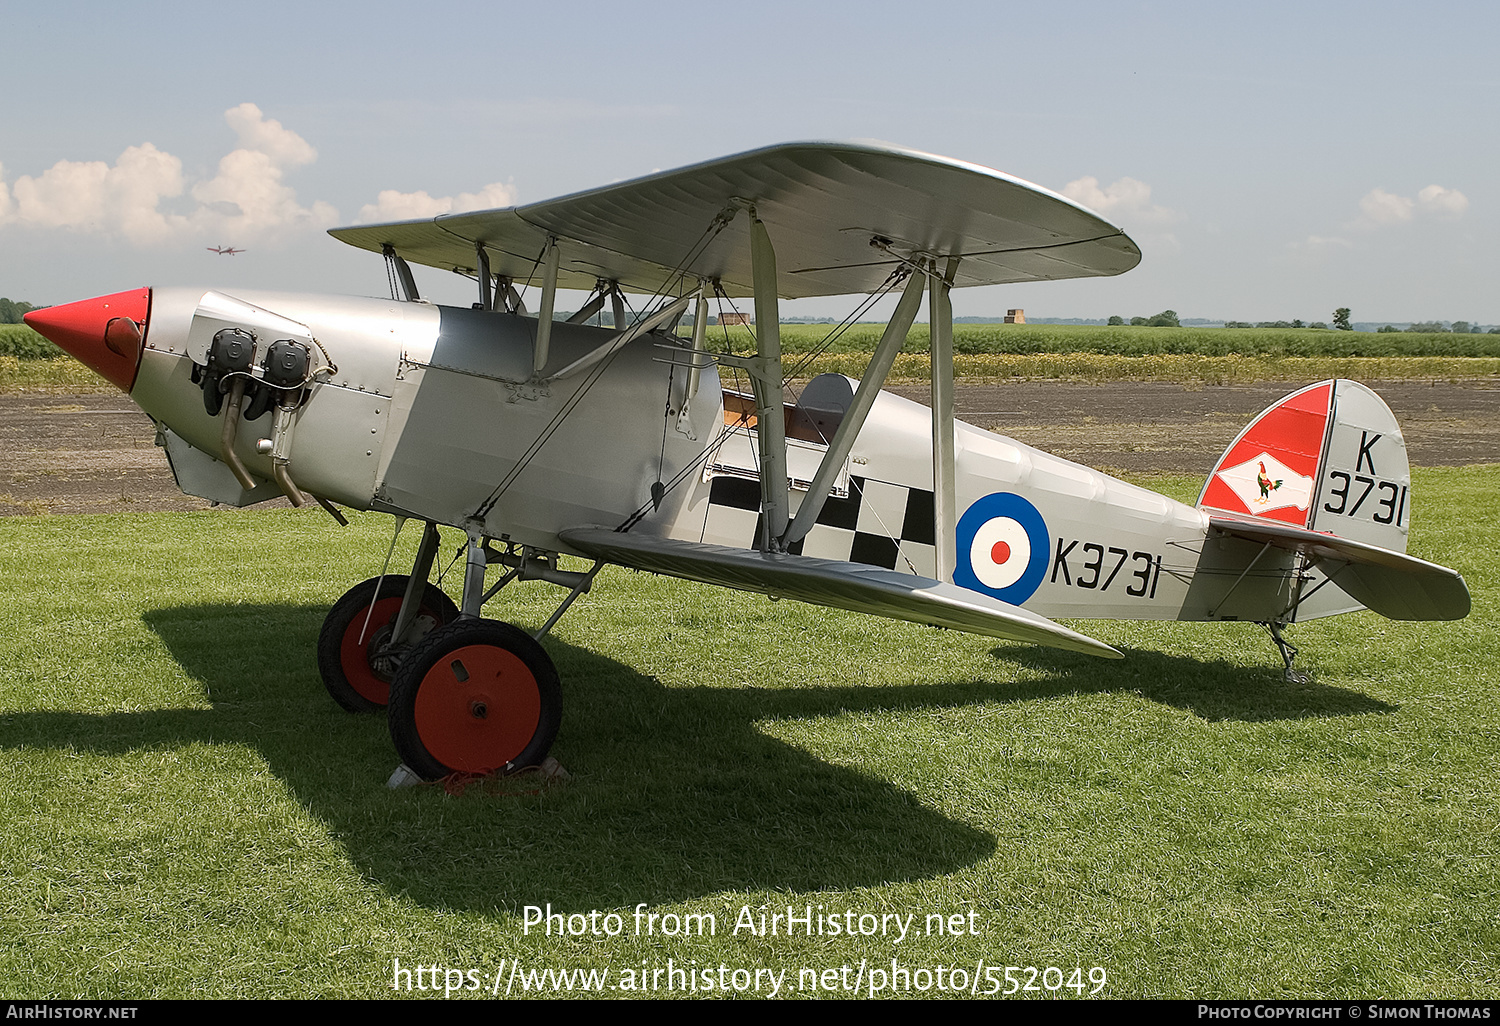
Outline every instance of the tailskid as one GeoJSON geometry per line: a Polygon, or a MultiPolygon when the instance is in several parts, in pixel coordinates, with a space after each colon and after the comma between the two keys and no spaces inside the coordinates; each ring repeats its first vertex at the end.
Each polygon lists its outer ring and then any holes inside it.
{"type": "Polygon", "coordinates": [[[1284,663],[1283,680],[1289,683],[1304,684],[1311,682],[1310,674],[1294,670],[1293,663],[1300,650],[1286,639],[1282,632],[1286,624],[1273,621],[1263,621],[1259,624],[1267,630],[1278,649],[1284,663]]]}

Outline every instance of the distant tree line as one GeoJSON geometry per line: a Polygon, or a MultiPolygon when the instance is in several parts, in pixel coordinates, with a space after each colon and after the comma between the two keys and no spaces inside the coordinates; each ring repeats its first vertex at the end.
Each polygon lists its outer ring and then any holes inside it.
{"type": "Polygon", "coordinates": [[[25,314],[38,308],[29,303],[13,301],[7,298],[0,297],[0,323],[14,324],[21,323],[25,314]]]}
{"type": "MultiPolygon", "coordinates": [[[[1151,317],[1136,316],[1131,318],[1128,323],[1133,326],[1176,327],[1181,327],[1178,315],[1175,311],[1169,309],[1151,317]]],[[[1109,317],[1108,325],[1123,325],[1128,322],[1118,315],[1109,317]]]]}
{"type": "MultiPolygon", "coordinates": [[[[1395,333],[1403,331],[1414,333],[1434,333],[1479,334],[1486,333],[1480,324],[1463,321],[1456,321],[1449,323],[1438,321],[1414,322],[1404,329],[1388,324],[1376,329],[1377,333],[1395,333]]],[[[1488,329],[1488,334],[1500,334],[1500,326],[1488,329]]]]}
{"type": "MultiPolygon", "coordinates": [[[[1234,321],[1225,321],[1224,328],[1304,328],[1327,330],[1330,326],[1327,322],[1319,321],[1305,323],[1301,319],[1254,322],[1234,321]]],[[[1350,308],[1339,308],[1334,311],[1332,326],[1334,330],[1353,331],[1350,321],[1350,308]]]]}
{"type": "MultiPolygon", "coordinates": [[[[1440,321],[1416,322],[1403,329],[1388,324],[1375,330],[1379,333],[1390,333],[1394,332],[1472,334],[1486,333],[1486,329],[1478,324],[1460,320],[1449,323],[1440,321]]],[[[1319,321],[1307,323],[1299,319],[1253,322],[1229,320],[1223,323],[1224,328],[1297,329],[1304,328],[1328,330],[1330,323],[1319,321]]],[[[1181,327],[1176,311],[1168,310],[1151,317],[1131,317],[1128,323],[1135,326],[1162,326],[1181,327]]],[[[1341,307],[1334,310],[1331,328],[1342,331],[1353,331],[1350,308],[1341,307]]],[[[1111,316],[1107,323],[1111,325],[1124,325],[1128,322],[1121,316],[1111,316]]],[[[1500,334],[1500,327],[1487,329],[1489,334],[1500,334]]]]}

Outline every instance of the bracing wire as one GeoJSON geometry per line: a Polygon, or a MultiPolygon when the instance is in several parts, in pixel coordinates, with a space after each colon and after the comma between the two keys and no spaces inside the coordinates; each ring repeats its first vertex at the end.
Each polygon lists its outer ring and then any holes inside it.
{"type": "Polygon", "coordinates": [[[799,376],[801,372],[826,351],[869,310],[909,276],[910,272],[906,267],[899,267],[893,271],[876,291],[871,293],[815,346],[806,353],[791,370],[783,373],[783,384],[788,383],[799,376]]]}
{"type": "Polygon", "coordinates": [[[392,301],[399,301],[398,288],[398,281],[394,261],[390,255],[387,255],[385,260],[388,283],[392,301]]]}
{"type": "MultiPolygon", "coordinates": [[[[721,426],[717,435],[702,452],[679,471],[664,487],[663,497],[668,494],[708,464],[731,438],[736,428],[749,425],[749,412],[741,412],[736,421],[721,426]]],[[[733,301],[724,291],[720,282],[714,280],[714,299],[718,308],[718,323],[721,330],[724,353],[732,353],[733,346],[724,317],[726,303],[733,309],[733,301]]],[[[618,533],[626,533],[655,508],[655,503],[647,502],[633,512],[614,530],[618,533]]],[[[739,367],[732,367],[736,392],[743,392],[739,367]]]]}
{"type": "Polygon", "coordinates": [[[549,243],[545,243],[534,260],[533,265],[528,273],[528,277],[517,294],[524,304],[525,291],[530,287],[536,271],[545,257],[549,243]]]}
{"type": "MultiPolygon", "coordinates": [[[[702,469],[719,451],[730,438],[735,428],[748,425],[749,413],[741,413],[737,421],[731,424],[725,424],[715,439],[693,460],[688,464],[665,485],[664,495],[669,493],[691,476],[702,469]]],[[[624,533],[629,531],[654,508],[654,504],[648,501],[631,514],[627,519],[614,529],[616,533],[624,533]]]]}
{"type": "MultiPolygon", "coordinates": [[[[590,368],[584,382],[562,406],[517,462],[478,508],[474,516],[481,519],[487,516],[501,497],[567,418],[624,349],[620,347],[590,368]]],[[[721,213],[709,226],[660,287],[647,302],[645,308],[667,294],[666,290],[672,281],[682,279],[685,269],[733,219],[721,213]]]]}
{"type": "MultiPolygon", "coordinates": [[[[784,374],[783,385],[787,385],[807,366],[830,347],[842,334],[879,301],[904,282],[911,272],[909,268],[897,267],[877,290],[869,295],[822,339],[792,370],[784,374]]],[[[729,439],[734,428],[748,424],[748,414],[742,413],[737,423],[725,426],[717,439],[666,484],[663,495],[668,494],[709,462],[729,439]]],[[[719,309],[719,324],[723,337],[724,351],[732,353],[732,343],[723,317],[725,304],[734,309],[733,301],[716,280],[714,292],[719,309]]],[[[614,530],[620,533],[628,532],[655,507],[655,502],[648,502],[637,509],[614,530]]],[[[743,392],[739,367],[733,367],[736,391],[743,392]]],[[[825,444],[830,441],[818,431],[825,444]]],[[[755,332],[750,328],[751,337],[755,340],[755,332]]],[[[664,455],[665,431],[664,427],[663,450],[664,455]]]]}

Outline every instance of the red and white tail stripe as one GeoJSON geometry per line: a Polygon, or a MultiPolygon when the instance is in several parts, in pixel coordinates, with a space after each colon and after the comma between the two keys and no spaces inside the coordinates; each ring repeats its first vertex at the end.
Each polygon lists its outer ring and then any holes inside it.
{"type": "Polygon", "coordinates": [[[1199,498],[1198,506],[1268,519],[1308,528],[1327,434],[1328,421],[1333,402],[1334,382],[1325,381],[1291,394],[1260,414],[1229,446],[1210,475],[1199,498]]]}

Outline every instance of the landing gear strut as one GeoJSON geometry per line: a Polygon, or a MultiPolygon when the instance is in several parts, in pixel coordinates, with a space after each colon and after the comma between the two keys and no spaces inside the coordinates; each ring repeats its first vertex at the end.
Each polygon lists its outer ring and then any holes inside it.
{"type": "Polygon", "coordinates": [[[1277,647],[1284,662],[1284,680],[1289,683],[1304,684],[1311,682],[1310,675],[1293,669],[1293,663],[1298,653],[1298,648],[1290,643],[1282,634],[1282,628],[1286,625],[1273,621],[1261,622],[1261,626],[1266,628],[1277,647]]]}
{"type": "Polygon", "coordinates": [[[393,743],[411,774],[433,781],[454,774],[481,775],[501,771],[509,773],[542,765],[561,722],[561,689],[556,667],[539,641],[577,597],[588,591],[602,563],[585,573],[560,569],[556,554],[507,542],[503,551],[494,548],[477,520],[469,526],[461,611],[445,593],[428,582],[439,543],[437,524],[426,524],[410,576],[391,575],[366,581],[346,594],[328,615],[319,644],[319,666],[331,696],[347,710],[362,711],[386,707],[393,743]],[[512,580],[544,580],[571,590],[535,636],[515,626],[479,616],[485,602],[512,580]],[[486,591],[486,571],[491,562],[509,569],[486,591]]]}

